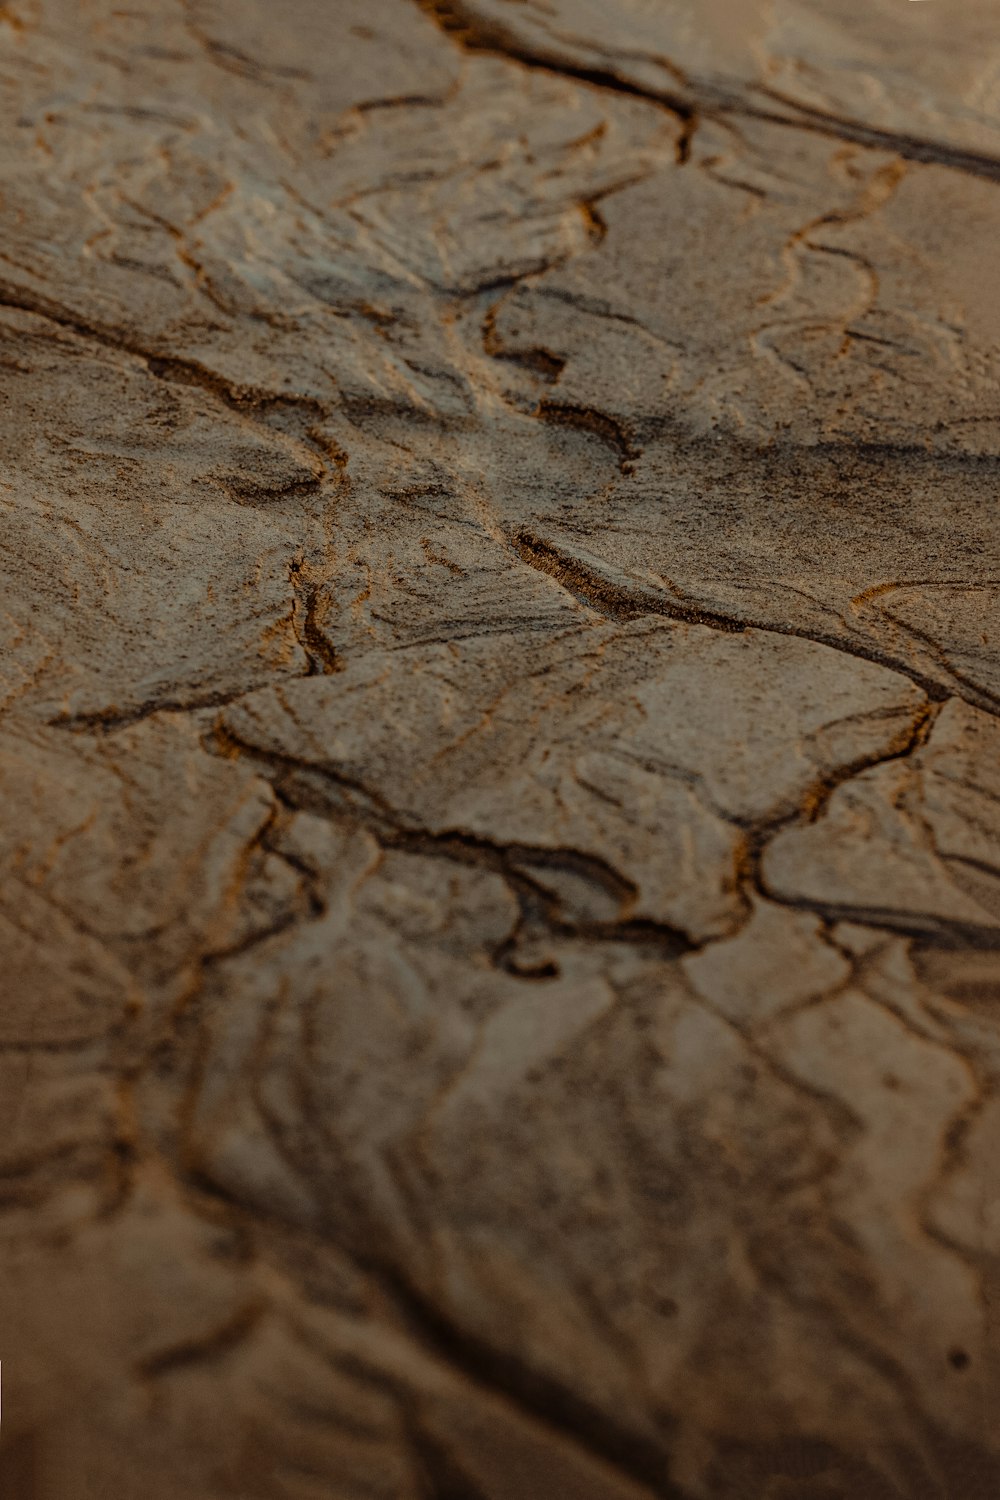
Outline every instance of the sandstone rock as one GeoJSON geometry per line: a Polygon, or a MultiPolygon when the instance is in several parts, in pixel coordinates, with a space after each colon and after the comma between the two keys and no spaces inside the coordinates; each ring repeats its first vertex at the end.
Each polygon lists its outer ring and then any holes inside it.
{"type": "Polygon", "coordinates": [[[996,290],[999,42],[987,0],[863,3],[520,0],[135,0],[13,0],[0,7],[0,796],[0,1357],[7,1365],[0,1487],[24,1500],[320,1500],[957,1500],[1000,1491],[997,1153],[1000,1085],[1000,672],[997,665],[1000,328],[996,290]]]}

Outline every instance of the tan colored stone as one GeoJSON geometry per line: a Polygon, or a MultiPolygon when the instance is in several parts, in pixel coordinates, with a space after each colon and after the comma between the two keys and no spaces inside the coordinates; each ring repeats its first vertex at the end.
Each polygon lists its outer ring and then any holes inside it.
{"type": "Polygon", "coordinates": [[[1000,1045],[998,590],[997,38],[988,2],[596,0],[134,0],[8,0],[0,13],[0,1339],[6,1377],[0,1487],[24,1500],[532,1500],[956,1500],[999,1493],[996,1156],[1000,1045]]]}

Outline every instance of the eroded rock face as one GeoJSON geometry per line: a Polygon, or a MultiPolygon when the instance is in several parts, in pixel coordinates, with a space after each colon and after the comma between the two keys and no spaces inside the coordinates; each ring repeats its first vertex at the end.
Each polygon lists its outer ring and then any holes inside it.
{"type": "Polygon", "coordinates": [[[813,4],[356,0],[141,0],[134,6],[14,0],[0,8],[0,573],[0,1122],[0,1353],[7,1370],[0,1485],[26,1500],[334,1500],[947,1500],[1000,1493],[997,1164],[1000,1062],[999,298],[1000,40],[989,0],[813,4]]]}

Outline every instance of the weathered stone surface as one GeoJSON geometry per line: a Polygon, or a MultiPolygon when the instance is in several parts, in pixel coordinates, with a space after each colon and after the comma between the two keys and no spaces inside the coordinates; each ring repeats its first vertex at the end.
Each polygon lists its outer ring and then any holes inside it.
{"type": "Polygon", "coordinates": [[[957,1500],[1000,1493],[1000,1217],[994,1180],[1000,1137],[1000,527],[999,40],[990,4],[595,0],[136,0],[11,0],[0,8],[0,869],[0,1356],[6,1368],[0,1488],[26,1500],[364,1500],[957,1500]]]}
{"type": "Polygon", "coordinates": [[[889,0],[832,0],[819,16],[807,0],[710,0],[696,6],[685,0],[625,0],[615,9],[591,0],[419,0],[430,13],[468,42],[553,66],[589,71],[658,99],[814,123],[870,138],[881,133],[899,135],[907,149],[951,150],[962,160],[981,152],[986,168],[998,143],[995,17],[987,0],[967,0],[959,25],[944,6],[914,12],[889,0]]]}

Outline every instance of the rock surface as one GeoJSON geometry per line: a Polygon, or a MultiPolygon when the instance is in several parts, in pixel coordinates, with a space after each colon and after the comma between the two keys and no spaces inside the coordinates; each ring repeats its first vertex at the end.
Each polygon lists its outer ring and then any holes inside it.
{"type": "Polygon", "coordinates": [[[994,0],[332,0],[11,0],[0,6],[0,793],[0,1356],[7,1369],[0,1491],[33,1500],[975,1500],[1000,1494],[1000,653],[1000,33],[994,0]]]}

